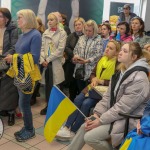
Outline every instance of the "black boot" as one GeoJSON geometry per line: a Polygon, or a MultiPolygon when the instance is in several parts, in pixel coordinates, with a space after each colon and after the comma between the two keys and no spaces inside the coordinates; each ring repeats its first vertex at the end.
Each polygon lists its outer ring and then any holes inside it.
{"type": "Polygon", "coordinates": [[[42,115],[46,115],[47,111],[47,105],[45,108],[40,111],[41,116],[42,115]]]}
{"type": "Polygon", "coordinates": [[[2,110],[1,112],[0,110],[0,116],[8,116],[8,111],[6,111],[2,110]]]}
{"type": "Polygon", "coordinates": [[[8,114],[8,126],[13,126],[15,123],[15,116],[13,112],[12,114],[8,114]]]}

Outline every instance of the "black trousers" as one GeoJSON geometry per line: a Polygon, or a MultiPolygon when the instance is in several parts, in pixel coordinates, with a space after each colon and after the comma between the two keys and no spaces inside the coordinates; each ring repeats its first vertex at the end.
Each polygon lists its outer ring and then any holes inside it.
{"type": "Polygon", "coordinates": [[[46,92],[45,90],[46,96],[46,100],[47,104],[48,104],[50,93],[53,86],[53,75],[52,66],[52,62],[49,62],[49,63],[45,72],[45,88],[46,92]]]}

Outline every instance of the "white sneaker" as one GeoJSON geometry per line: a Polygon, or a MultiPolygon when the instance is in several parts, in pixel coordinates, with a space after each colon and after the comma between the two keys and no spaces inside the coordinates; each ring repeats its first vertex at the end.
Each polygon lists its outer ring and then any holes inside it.
{"type": "Polygon", "coordinates": [[[76,134],[65,127],[61,129],[57,132],[57,133],[55,138],[61,140],[67,140],[72,139],[75,135],[76,134]]]}

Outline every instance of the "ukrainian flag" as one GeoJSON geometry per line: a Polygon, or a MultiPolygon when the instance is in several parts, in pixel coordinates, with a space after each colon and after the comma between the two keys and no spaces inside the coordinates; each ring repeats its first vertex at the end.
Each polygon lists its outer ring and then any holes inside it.
{"type": "Polygon", "coordinates": [[[148,113],[148,116],[146,115],[143,117],[142,118],[140,121],[141,129],[142,134],[138,135],[140,134],[137,134],[137,129],[133,129],[133,130],[129,132],[126,138],[122,144],[119,150],[150,150],[150,143],[149,145],[150,141],[150,117],[148,113]]]}
{"type": "Polygon", "coordinates": [[[71,102],[71,100],[67,97],[55,86],[53,86],[50,96],[50,98],[47,111],[45,123],[44,130],[44,135],[46,139],[48,142],[52,142],[58,131],[69,116],[71,114],[77,109],[75,105],[71,102]]]}

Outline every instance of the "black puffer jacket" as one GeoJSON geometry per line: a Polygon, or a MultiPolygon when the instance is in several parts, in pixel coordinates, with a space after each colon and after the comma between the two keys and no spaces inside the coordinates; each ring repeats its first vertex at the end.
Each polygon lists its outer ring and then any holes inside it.
{"type": "Polygon", "coordinates": [[[66,46],[64,51],[66,56],[67,57],[65,62],[63,66],[63,67],[65,74],[65,83],[64,81],[65,86],[69,86],[70,83],[73,79],[73,75],[75,66],[76,65],[72,63],[72,59],[74,54],[73,55],[73,51],[78,41],[79,37],[76,33],[75,31],[74,33],[72,33],[67,37],[66,46]]]}
{"type": "Polygon", "coordinates": [[[3,43],[3,50],[2,55],[6,55],[5,56],[8,54],[14,54],[15,52],[15,45],[18,39],[18,29],[14,22],[11,22],[7,27],[4,34],[3,43]]]}
{"type": "Polygon", "coordinates": [[[0,110],[12,110],[16,109],[16,108],[18,105],[18,93],[17,89],[13,84],[13,79],[9,77],[6,74],[6,76],[1,78],[0,81],[0,110]]]}
{"type": "MultiPolygon", "coordinates": [[[[4,72],[0,72],[0,110],[13,110],[17,107],[18,103],[18,93],[17,89],[14,85],[13,83],[13,79],[6,75],[6,72],[2,71],[4,72]]],[[[7,27],[4,34],[3,49],[2,55],[3,54],[5,56],[8,54],[14,54],[15,52],[15,45],[17,41],[18,37],[18,29],[14,23],[12,21],[7,27]]]]}
{"type": "Polygon", "coordinates": [[[66,54],[68,59],[65,61],[71,61],[72,58],[74,54],[73,55],[73,51],[78,41],[79,37],[76,33],[76,32],[72,33],[67,37],[67,38],[65,50],[64,50],[66,54]]]}

